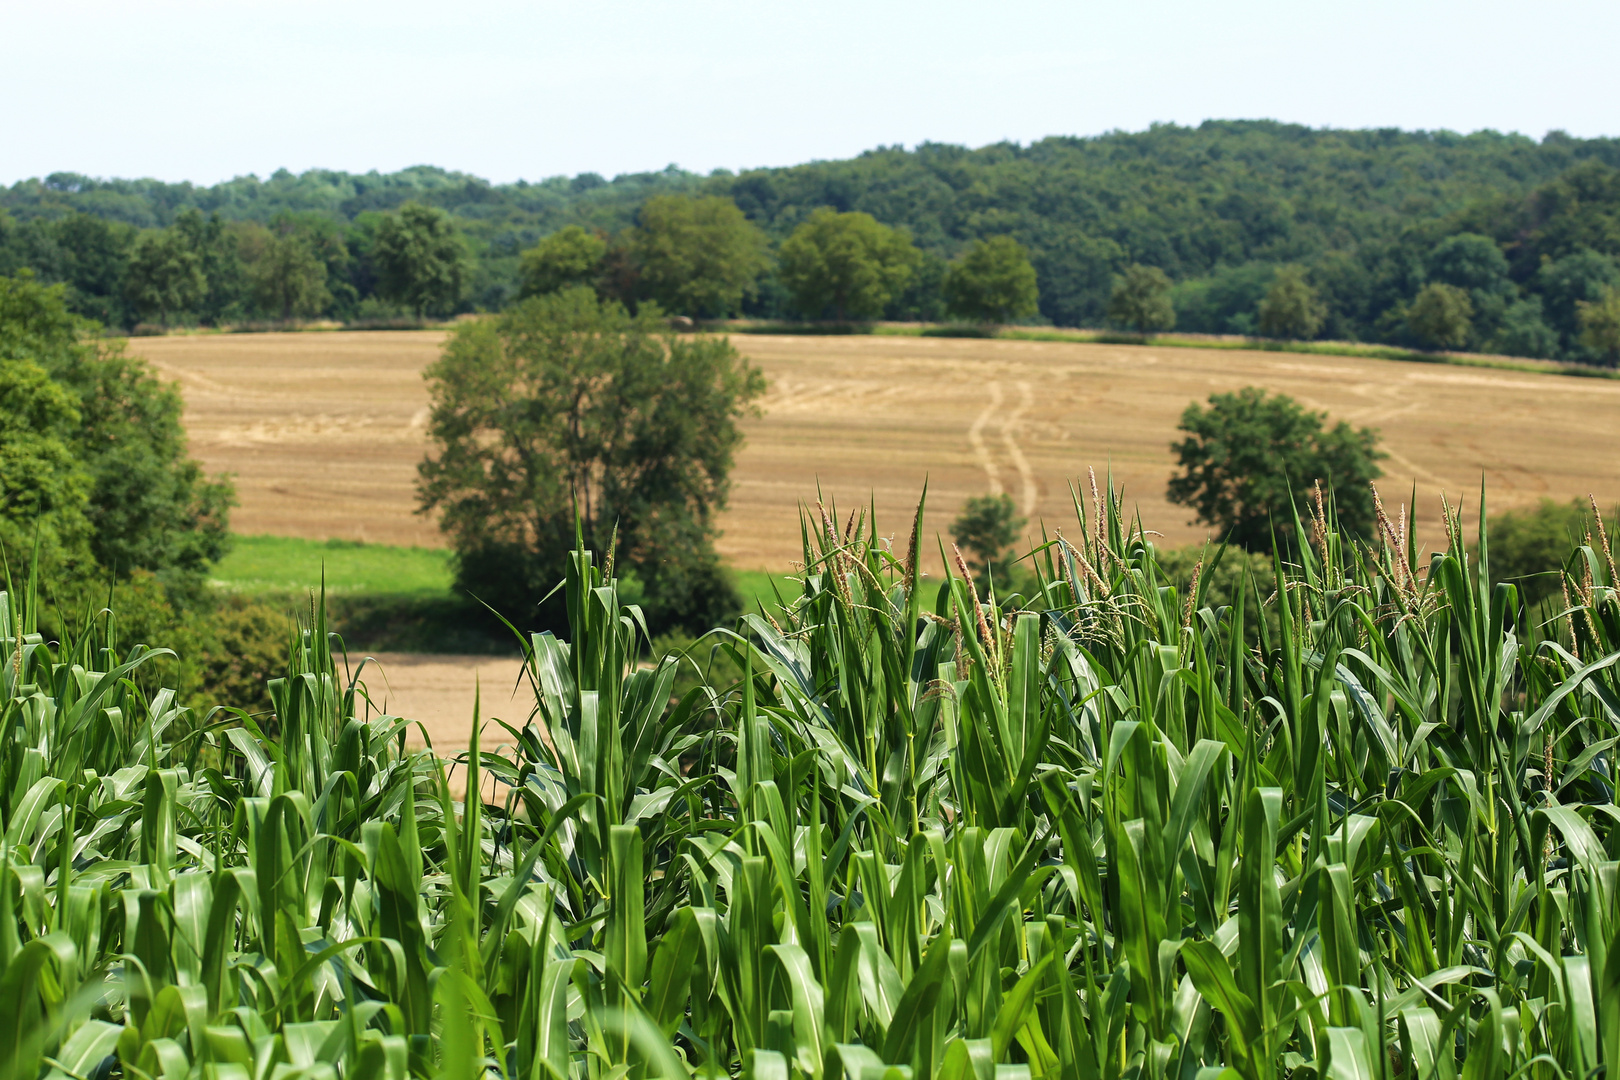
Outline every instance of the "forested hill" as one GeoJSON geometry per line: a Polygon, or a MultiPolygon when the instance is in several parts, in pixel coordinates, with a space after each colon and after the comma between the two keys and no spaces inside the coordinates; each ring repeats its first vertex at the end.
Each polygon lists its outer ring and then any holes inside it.
{"type": "MultiPolygon", "coordinates": [[[[1612,260],[1620,254],[1620,140],[1435,132],[1321,130],[1269,122],[1234,121],[975,149],[936,144],[875,150],[849,160],[700,176],[676,169],[604,179],[594,174],[501,185],[427,166],[387,175],[316,171],[241,178],[209,187],[141,180],[95,180],[66,173],[19,183],[0,193],[0,272],[27,265],[84,293],[81,306],[110,322],[128,318],[113,294],[96,310],[88,246],[112,259],[133,230],[167,227],[188,207],[230,222],[296,221],[342,233],[360,280],[332,293],[335,315],[364,301],[364,240],[376,217],[414,199],[449,211],[469,241],[477,261],[463,307],[497,309],[514,294],[519,252],[566,224],[612,233],[629,224],[647,196],[670,192],[728,195],[777,242],[819,206],[866,211],[883,223],[908,227],[925,257],[921,271],[888,313],[893,318],[937,318],[944,263],[976,238],[1009,233],[1029,248],[1038,274],[1041,315],[1059,325],[1099,325],[1114,276],[1129,262],[1160,266],[1173,280],[1178,329],[1251,333],[1256,304],[1281,264],[1302,264],[1327,307],[1321,337],[1400,340],[1406,305],[1426,280],[1445,280],[1475,296],[1470,346],[1566,356],[1580,352],[1573,304],[1620,280],[1612,260]],[[1501,263],[1471,239],[1436,256],[1436,248],[1457,234],[1488,237],[1501,263]],[[1587,261],[1551,271],[1547,265],[1578,256],[1587,261]],[[84,214],[108,225],[92,230],[84,214]]],[[[767,278],[749,313],[784,315],[782,292],[767,278]]]]}

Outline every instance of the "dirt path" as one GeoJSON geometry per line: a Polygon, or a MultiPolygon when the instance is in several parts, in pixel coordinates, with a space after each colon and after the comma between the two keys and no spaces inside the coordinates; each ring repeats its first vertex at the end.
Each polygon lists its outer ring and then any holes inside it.
{"type": "MultiPolygon", "coordinates": [[[[406,734],[407,748],[418,749],[430,746],[447,762],[468,750],[475,711],[481,720],[480,748],[485,751],[504,752],[511,748],[511,737],[495,720],[500,719],[520,729],[528,719],[534,699],[527,683],[522,680],[522,663],[514,658],[433,654],[377,653],[361,674],[374,705],[386,712],[417,722],[406,734]]],[[[463,768],[454,764],[448,773],[453,796],[461,798],[467,790],[463,768]]],[[[509,790],[490,779],[482,786],[486,800],[504,801],[509,790]]],[[[351,657],[357,664],[364,657],[351,657]]]]}
{"type": "Polygon", "coordinates": [[[992,421],[997,421],[1006,456],[1018,475],[1020,483],[1020,511],[1026,518],[1035,512],[1039,496],[1039,485],[1034,471],[1015,438],[1025,415],[1034,404],[1034,391],[1027,381],[1018,381],[1019,404],[1009,411],[1004,411],[1002,386],[999,381],[991,380],[985,389],[990,398],[968,429],[967,439],[977,461],[985,473],[988,495],[1001,495],[1005,493],[999,464],[983,433],[992,421]]]}
{"type": "Polygon", "coordinates": [[[447,757],[466,750],[476,707],[483,724],[482,747],[490,750],[511,739],[495,720],[499,719],[519,728],[527,721],[534,700],[518,658],[399,653],[376,653],[362,675],[373,703],[386,712],[419,722],[407,735],[407,745],[419,747],[430,745],[447,757]]]}

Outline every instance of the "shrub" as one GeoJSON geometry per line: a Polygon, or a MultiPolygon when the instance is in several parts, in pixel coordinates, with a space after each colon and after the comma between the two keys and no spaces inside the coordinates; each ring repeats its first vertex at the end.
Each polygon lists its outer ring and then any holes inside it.
{"type": "MultiPolygon", "coordinates": [[[[1524,601],[1531,604],[1560,593],[1562,572],[1575,548],[1586,542],[1596,523],[1589,501],[1577,499],[1565,504],[1543,497],[1535,507],[1507,511],[1490,517],[1489,555],[1492,574],[1497,579],[1517,583],[1524,601]]],[[[1611,537],[1615,535],[1617,520],[1611,517],[1605,523],[1611,537]]],[[[1594,539],[1592,544],[1601,552],[1601,541],[1594,539]]]]}
{"type": "Polygon", "coordinates": [[[951,529],[954,542],[963,552],[974,575],[976,585],[982,591],[994,584],[998,591],[1006,593],[1012,584],[1014,562],[1012,549],[1019,540],[1026,521],[1017,513],[1013,498],[1004,494],[971,497],[967,500],[962,511],[952,524],[951,529]]]}

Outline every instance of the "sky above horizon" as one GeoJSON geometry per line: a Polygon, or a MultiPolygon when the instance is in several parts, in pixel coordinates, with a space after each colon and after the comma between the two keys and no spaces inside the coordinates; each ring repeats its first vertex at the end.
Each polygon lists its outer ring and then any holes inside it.
{"type": "Polygon", "coordinates": [[[696,0],[683,4],[603,0],[597,3],[328,0],[151,0],[57,4],[0,0],[0,83],[8,103],[0,120],[0,184],[57,172],[212,183],[235,176],[324,167],[359,172],[432,164],[501,182],[594,172],[607,176],[676,166],[702,173],[851,156],[877,146],[938,141],[972,146],[1233,118],[1268,118],[1314,126],[1517,131],[1539,139],[1551,129],[1579,136],[1619,135],[1608,53],[1620,32],[1620,4],[1552,0],[1544,4],[1403,2],[1061,3],[1007,0],[1002,3],[696,0]]]}

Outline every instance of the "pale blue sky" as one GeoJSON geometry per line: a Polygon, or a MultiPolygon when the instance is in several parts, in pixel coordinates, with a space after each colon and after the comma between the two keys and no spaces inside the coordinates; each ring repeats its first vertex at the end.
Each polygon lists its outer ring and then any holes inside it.
{"type": "Polygon", "coordinates": [[[1224,118],[1268,117],[1313,125],[1514,130],[1538,137],[1557,127],[1578,135],[1620,134],[1613,49],[1620,36],[1620,3],[1573,2],[1175,2],[753,2],[443,3],[355,0],[82,0],[76,3],[0,0],[0,183],[56,171],[211,182],[242,174],[325,167],[362,171],[431,163],[500,181],[593,171],[608,175],[677,165],[701,172],[847,156],[878,145],[942,141],[971,145],[1224,118]]]}

